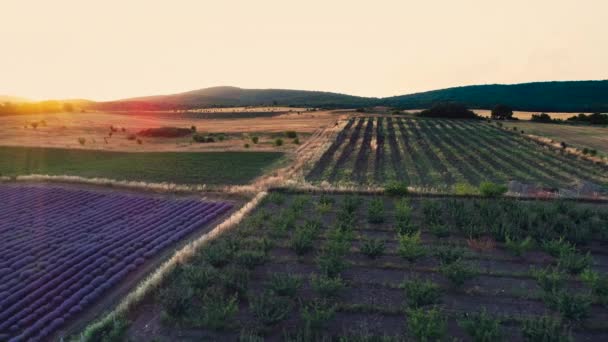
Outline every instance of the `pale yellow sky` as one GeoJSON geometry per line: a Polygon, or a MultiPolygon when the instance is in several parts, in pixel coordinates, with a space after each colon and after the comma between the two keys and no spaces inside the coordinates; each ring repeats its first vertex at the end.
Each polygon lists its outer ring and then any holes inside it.
{"type": "Polygon", "coordinates": [[[608,1],[604,0],[443,0],[412,1],[408,0],[341,1],[323,0],[174,1],[84,0],[1,0],[0,38],[0,94],[25,96],[36,99],[53,98],[86,98],[102,100],[144,95],[171,93],[219,85],[230,85],[248,88],[283,88],[331,91],[367,96],[388,96],[459,85],[494,83],[513,83],[546,80],[608,79],[608,1]]]}

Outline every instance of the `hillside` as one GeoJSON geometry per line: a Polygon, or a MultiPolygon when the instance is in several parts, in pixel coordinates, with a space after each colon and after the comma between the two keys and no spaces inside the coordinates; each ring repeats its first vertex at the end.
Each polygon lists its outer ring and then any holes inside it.
{"type": "Polygon", "coordinates": [[[528,111],[581,112],[608,111],[608,80],[601,81],[576,81],[554,82],[540,82],[509,85],[481,85],[457,87],[386,98],[380,100],[384,105],[406,109],[427,108],[436,102],[447,101],[452,101],[464,103],[470,108],[489,109],[499,103],[508,105],[517,110],[528,111]]]}
{"type": "Polygon", "coordinates": [[[230,106],[248,106],[281,104],[279,105],[337,108],[349,108],[371,106],[377,103],[378,99],[374,98],[367,98],[328,92],[275,89],[245,89],[234,87],[213,87],[176,94],[133,98],[96,104],[95,108],[108,110],[119,109],[172,109],[217,106],[223,107],[230,106]]]}
{"type": "MultiPolygon", "coordinates": [[[[69,102],[78,107],[100,110],[163,110],[186,109],[207,107],[258,106],[276,105],[300,107],[345,108],[356,108],[378,106],[387,106],[405,109],[415,109],[428,108],[438,102],[450,101],[463,103],[470,108],[483,109],[490,109],[497,104],[505,104],[511,106],[514,110],[546,112],[608,112],[608,80],[600,81],[574,81],[526,83],[510,85],[493,84],[456,87],[391,97],[381,98],[362,97],[328,92],[279,89],[246,89],[234,87],[214,87],[174,94],[131,98],[106,102],[88,102],[84,100],[66,100],[53,102],[69,102]]],[[[0,112],[9,112],[8,108],[0,108],[0,112]]]]}

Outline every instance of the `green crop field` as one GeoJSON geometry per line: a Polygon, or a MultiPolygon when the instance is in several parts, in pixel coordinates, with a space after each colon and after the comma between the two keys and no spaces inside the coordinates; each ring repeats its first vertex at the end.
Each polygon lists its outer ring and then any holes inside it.
{"type": "Polygon", "coordinates": [[[520,132],[506,131],[482,121],[436,119],[422,119],[397,117],[353,117],[306,178],[312,182],[328,181],[333,184],[356,185],[374,184],[381,185],[391,181],[399,181],[418,187],[448,189],[460,183],[476,186],[485,181],[505,184],[511,180],[544,187],[561,188],[571,188],[583,181],[592,182],[605,188],[608,184],[607,168],[567,155],[551,151],[521,136],[520,132]]]}
{"type": "Polygon", "coordinates": [[[608,209],[605,205],[570,202],[421,197],[399,198],[361,196],[290,194],[271,192],[262,205],[240,225],[203,248],[188,262],[177,266],[149,299],[113,321],[113,332],[125,340],[144,341],[206,340],[213,341],[433,341],[456,339],[462,341],[510,340],[527,341],[606,340],[608,332],[606,324],[608,291],[606,272],[608,265],[603,244],[607,235],[608,209]]]}
{"type": "Polygon", "coordinates": [[[7,176],[34,174],[79,176],[86,177],[99,177],[120,180],[155,182],[170,182],[180,184],[245,184],[264,173],[282,158],[283,153],[277,152],[164,152],[133,153],[43,148],[15,147],[0,147],[0,175],[7,176]]]}

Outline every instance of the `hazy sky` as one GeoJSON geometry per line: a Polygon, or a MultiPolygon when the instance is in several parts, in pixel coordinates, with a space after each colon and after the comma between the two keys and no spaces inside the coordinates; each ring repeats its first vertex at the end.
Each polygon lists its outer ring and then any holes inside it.
{"type": "Polygon", "coordinates": [[[0,94],[17,95],[38,99],[63,97],[106,100],[141,95],[164,94],[220,85],[230,85],[248,88],[285,88],[332,91],[367,96],[388,96],[451,86],[491,83],[514,83],[543,80],[608,79],[608,0],[442,0],[385,0],[363,1],[303,0],[189,1],[73,0],[0,0],[0,94]]]}

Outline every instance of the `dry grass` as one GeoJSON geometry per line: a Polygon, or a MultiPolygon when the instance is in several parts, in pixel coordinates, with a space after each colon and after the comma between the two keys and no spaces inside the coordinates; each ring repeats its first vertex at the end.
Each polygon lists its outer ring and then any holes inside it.
{"type": "Polygon", "coordinates": [[[119,112],[62,113],[48,114],[8,116],[0,117],[0,145],[10,146],[48,147],[138,152],[173,151],[292,151],[299,147],[286,138],[283,147],[278,148],[273,145],[274,135],[289,130],[299,132],[301,144],[318,128],[333,126],[341,113],[334,111],[313,111],[299,114],[296,112],[264,117],[231,119],[227,118],[193,118],[189,116],[182,116],[178,113],[129,113],[119,112]],[[144,129],[168,126],[188,128],[195,125],[198,131],[204,133],[227,133],[231,139],[202,144],[192,143],[190,137],[180,138],[143,138],[141,145],[135,140],[128,140],[127,137],[144,129]],[[255,135],[260,138],[259,144],[253,144],[249,138],[255,135]],[[119,129],[109,137],[110,126],[119,129]],[[30,123],[43,121],[35,130],[30,123]],[[79,138],[85,138],[85,144],[79,143],[79,138]],[[244,143],[249,143],[250,148],[245,148],[244,143]]]}
{"type": "Polygon", "coordinates": [[[527,134],[545,137],[559,142],[563,141],[570,145],[582,148],[586,148],[595,149],[604,156],[608,156],[608,128],[596,126],[555,124],[551,124],[527,122],[505,122],[504,125],[507,128],[517,127],[518,130],[523,130],[527,134]]]}

